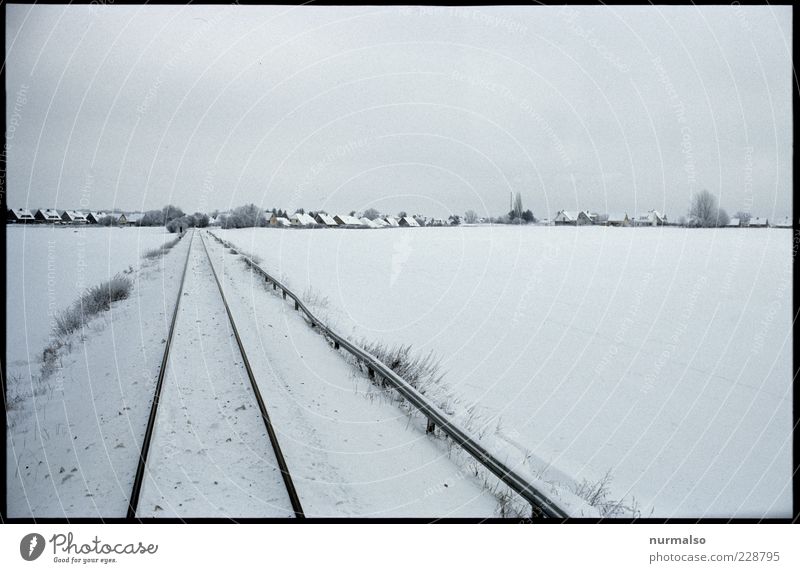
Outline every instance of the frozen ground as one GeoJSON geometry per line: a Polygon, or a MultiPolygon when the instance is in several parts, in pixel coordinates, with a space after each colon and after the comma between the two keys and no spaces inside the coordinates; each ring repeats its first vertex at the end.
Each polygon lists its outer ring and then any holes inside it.
{"type": "Polygon", "coordinates": [[[208,239],[207,244],[223,284],[262,394],[271,417],[306,514],[312,517],[497,517],[498,500],[483,488],[468,469],[455,465],[449,456],[446,443],[426,437],[423,420],[410,420],[402,410],[382,396],[364,376],[358,373],[315,332],[310,329],[293,307],[264,287],[263,279],[248,270],[237,256],[229,254],[215,241],[208,239]]]}
{"type": "Polygon", "coordinates": [[[68,307],[87,288],[107,280],[130,266],[137,267],[144,252],[162,245],[170,238],[163,228],[122,228],[37,225],[8,225],[6,233],[7,243],[6,358],[10,370],[24,377],[30,377],[28,365],[35,370],[50,333],[54,314],[68,307]]]}
{"type": "MultiPolygon", "coordinates": [[[[9,379],[8,395],[13,399],[9,409],[6,447],[8,515],[12,517],[60,518],[87,517],[124,517],[127,508],[161,359],[188,243],[184,239],[160,260],[146,262],[139,271],[129,274],[134,280],[133,291],[128,299],[114,303],[110,310],[95,317],[80,331],[70,336],[68,346],[60,351],[54,372],[42,380],[39,364],[31,363],[30,378],[9,379]]],[[[134,249],[121,248],[121,252],[134,253],[134,249]]],[[[135,234],[125,235],[134,242],[135,234]]]]}
{"type": "Polygon", "coordinates": [[[220,236],[263,258],[265,268],[277,274],[347,336],[397,344],[413,343],[420,351],[432,349],[442,357],[448,384],[490,422],[494,437],[532,459],[546,473],[596,482],[610,471],[610,498],[636,500],[643,515],[707,517],[788,517],[791,512],[791,324],[791,231],[784,230],[724,229],[720,230],[521,227],[463,227],[371,230],[299,230],[256,229],[217,231],[220,236]]]}
{"type": "MultiPolygon", "coordinates": [[[[239,259],[209,240],[209,250],[216,261],[253,368],[305,510],[308,516],[417,517],[496,517],[499,502],[468,469],[455,464],[444,441],[427,438],[419,420],[411,420],[358,373],[286,304],[255,280],[239,259]]],[[[190,243],[187,236],[161,259],[147,262],[129,275],[134,279],[134,291],[70,337],[59,353],[55,371],[42,379],[35,369],[33,388],[17,379],[8,390],[18,398],[8,412],[7,453],[8,515],[41,518],[120,517],[125,515],[185,256],[190,243]]],[[[177,328],[138,514],[143,517],[260,517],[289,516],[288,505],[261,422],[198,236],[194,243],[177,328]]]]}

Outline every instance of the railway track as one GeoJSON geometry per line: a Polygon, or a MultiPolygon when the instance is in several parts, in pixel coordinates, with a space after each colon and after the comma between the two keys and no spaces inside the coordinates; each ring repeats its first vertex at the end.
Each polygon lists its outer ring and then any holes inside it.
{"type": "MultiPolygon", "coordinates": [[[[151,500],[164,498],[167,479],[163,475],[157,479],[152,476],[159,473],[183,471],[186,476],[184,467],[187,463],[220,464],[223,470],[228,469],[224,461],[210,462],[202,456],[206,456],[205,447],[198,452],[202,454],[200,462],[193,461],[183,454],[191,449],[186,447],[196,440],[204,445],[213,442],[213,435],[208,434],[201,436],[199,430],[183,430],[179,424],[174,411],[192,412],[184,415],[186,425],[191,426],[194,421],[194,428],[208,424],[205,416],[196,414],[209,410],[200,410],[194,403],[210,404],[219,410],[220,394],[228,390],[240,399],[244,396],[236,384],[236,371],[243,369],[249,384],[249,398],[256,404],[259,417],[268,438],[270,452],[279,472],[283,490],[290,503],[292,515],[296,518],[304,518],[304,512],[271,420],[249,361],[232,313],[204,239],[201,234],[199,240],[202,247],[202,254],[196,255],[195,232],[192,231],[182,274],[179,291],[176,300],[157,380],[153,399],[127,511],[127,518],[141,518],[143,513],[151,516],[153,508],[149,507],[144,512],[142,506],[143,492],[149,488],[151,500]],[[181,310],[182,299],[193,294],[201,296],[213,288],[202,284],[203,279],[209,279],[208,273],[196,272],[206,260],[214,280],[215,288],[224,309],[229,328],[233,335],[241,362],[233,359],[233,364],[224,365],[221,378],[222,384],[230,384],[231,390],[213,389],[204,393],[190,374],[189,369],[177,370],[176,363],[180,364],[180,359],[174,356],[174,342],[182,316],[188,344],[194,343],[192,336],[204,335],[197,332],[203,326],[195,327],[189,321],[191,316],[184,316],[190,310],[181,310]],[[194,256],[195,270],[192,276],[195,292],[186,294],[187,271],[194,256]],[[166,445],[159,445],[158,459],[153,459],[154,444],[158,439],[158,428],[163,425],[167,425],[160,438],[166,445]],[[165,395],[169,389],[172,389],[171,412],[163,412],[165,395]],[[168,375],[174,383],[172,388],[168,388],[168,375]],[[174,436],[184,435],[184,443],[174,436]],[[169,443],[171,439],[177,439],[178,445],[169,443]],[[200,396],[196,399],[191,396],[194,391],[200,396]]],[[[235,411],[241,410],[242,414],[235,413],[228,416],[228,425],[239,426],[239,417],[243,418],[242,426],[246,426],[248,417],[252,429],[253,415],[248,413],[247,407],[245,403],[235,411]]],[[[201,499],[211,496],[202,487],[212,487],[211,482],[206,486],[196,483],[200,480],[193,480],[194,490],[201,499]]],[[[252,458],[253,444],[251,435],[249,444],[239,448],[248,453],[248,459],[252,458]]],[[[237,517],[235,508],[217,507],[226,515],[237,517]]],[[[221,449],[236,449],[231,438],[227,438],[221,449]]],[[[242,430],[238,437],[243,437],[250,432],[242,430]]],[[[235,492],[244,488],[241,486],[230,488],[235,492]]],[[[155,510],[165,510],[155,503],[155,510]]],[[[248,492],[242,499],[247,502],[247,495],[253,495],[248,492]]],[[[219,427],[216,421],[210,427],[219,427]]],[[[216,480],[212,482],[216,486],[220,483],[216,480]]],[[[199,338],[199,343],[203,345],[203,339],[199,338]]],[[[195,323],[203,322],[199,318],[195,323]]],[[[219,325],[211,325],[216,329],[219,325]]]]}
{"type": "MultiPolygon", "coordinates": [[[[512,467],[489,451],[477,438],[457,425],[453,420],[379,359],[341,335],[323,322],[306,306],[299,296],[248,256],[239,253],[250,268],[265,279],[284,300],[288,298],[294,309],[304,315],[309,326],[333,343],[334,349],[349,353],[362,365],[366,367],[370,379],[380,378],[382,383],[394,389],[420,413],[427,418],[427,433],[431,434],[438,428],[460,448],[530,505],[532,518],[566,519],[570,516],[560,505],[512,467]]],[[[212,231],[209,235],[226,248],[239,250],[235,245],[216,236],[212,231]]]]}
{"type": "MultiPolygon", "coordinates": [[[[164,351],[127,512],[128,519],[160,517],[284,517],[305,518],[305,513],[277,437],[223,287],[202,232],[197,242],[192,230],[164,351]],[[228,435],[236,438],[220,439],[219,424],[227,424],[228,435]],[[221,478],[212,481],[209,476],[216,469],[221,478]],[[217,487],[222,480],[227,482],[222,495],[217,487]],[[212,381],[203,388],[199,378],[212,381]],[[195,316],[189,313],[194,304],[195,316]],[[205,369],[198,370],[199,361],[205,369]]],[[[387,366],[322,323],[296,295],[246,256],[247,263],[294,304],[294,310],[305,314],[311,327],[333,341],[334,347],[348,352],[367,367],[370,378],[380,377],[427,417],[428,433],[438,427],[461,448],[530,504],[533,517],[567,518],[562,509],[455,424],[387,366]]],[[[225,247],[234,247],[211,233],[211,237],[225,247]]]]}

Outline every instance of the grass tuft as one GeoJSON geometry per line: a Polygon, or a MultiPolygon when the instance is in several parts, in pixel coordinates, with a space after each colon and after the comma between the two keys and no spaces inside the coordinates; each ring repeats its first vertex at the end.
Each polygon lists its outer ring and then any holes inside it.
{"type": "Polygon", "coordinates": [[[592,482],[585,479],[573,489],[573,493],[585,500],[588,504],[598,509],[603,517],[611,517],[637,518],[641,517],[641,511],[638,503],[633,497],[631,502],[624,500],[613,500],[609,498],[611,491],[610,487],[612,480],[612,474],[610,469],[603,477],[596,481],[592,482]]]}
{"type": "Polygon", "coordinates": [[[175,238],[165,243],[165,244],[158,248],[150,250],[144,253],[143,257],[146,259],[152,259],[157,258],[164,255],[176,245],[177,245],[183,236],[182,233],[175,238]]]}
{"type": "Polygon", "coordinates": [[[53,371],[58,357],[58,352],[62,347],[67,346],[70,335],[78,330],[88,323],[91,318],[102,312],[109,310],[113,302],[128,298],[133,288],[133,280],[124,274],[118,274],[109,280],[86,290],[82,296],[69,307],[59,313],[54,317],[53,340],[43,351],[43,361],[42,374],[44,378],[53,371]]]}

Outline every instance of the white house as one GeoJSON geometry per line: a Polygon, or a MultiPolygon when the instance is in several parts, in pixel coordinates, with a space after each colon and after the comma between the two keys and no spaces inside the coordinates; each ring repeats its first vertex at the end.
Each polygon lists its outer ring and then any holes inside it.
{"type": "Polygon", "coordinates": [[[139,212],[130,213],[126,214],[127,224],[132,225],[138,226],[143,218],[145,213],[139,212]]]}
{"type": "Polygon", "coordinates": [[[361,221],[357,218],[353,216],[347,215],[335,215],[333,218],[336,223],[341,226],[360,226],[362,225],[361,221]]]}
{"type": "Polygon", "coordinates": [[[380,226],[379,225],[368,218],[366,217],[361,217],[360,220],[361,225],[365,226],[369,228],[377,228],[380,226]]]}
{"type": "Polygon", "coordinates": [[[728,223],[725,227],[730,228],[737,228],[741,226],[741,222],[739,218],[731,218],[728,223]]]}
{"type": "Polygon", "coordinates": [[[107,216],[107,214],[103,212],[89,212],[86,216],[87,222],[91,224],[99,224],[100,220],[107,216]]]}
{"type": "Polygon", "coordinates": [[[634,226],[661,226],[667,224],[667,217],[656,210],[651,210],[645,213],[639,213],[633,222],[634,226]]]}
{"type": "Polygon", "coordinates": [[[67,210],[62,212],[61,217],[62,221],[73,224],[86,224],[87,220],[85,214],[77,211],[71,211],[67,210]]]}
{"type": "Polygon", "coordinates": [[[399,225],[398,221],[394,217],[388,216],[384,218],[384,221],[391,227],[398,227],[399,225]]]}
{"type": "Polygon", "coordinates": [[[630,220],[626,213],[610,213],[606,222],[607,226],[623,227],[627,227],[631,225],[630,220]]]}
{"type": "Polygon", "coordinates": [[[61,218],[59,214],[56,210],[50,209],[40,209],[34,214],[34,218],[37,222],[48,223],[53,223],[53,224],[61,222],[61,218]]]}
{"type": "Polygon", "coordinates": [[[748,227],[764,228],[768,228],[770,226],[767,218],[762,218],[758,217],[752,218],[752,216],[748,223],[748,227]]]}
{"type": "Polygon", "coordinates": [[[316,224],[314,218],[307,214],[303,213],[295,213],[290,219],[291,224],[295,226],[311,226],[316,224]]]}
{"type": "Polygon", "coordinates": [[[584,225],[589,225],[593,223],[589,215],[586,211],[575,212],[562,210],[558,212],[554,219],[555,225],[573,225],[577,226],[584,225]]]}
{"type": "Polygon", "coordinates": [[[792,223],[791,218],[787,216],[774,222],[772,227],[781,228],[792,228],[792,223]]]}
{"type": "Polygon", "coordinates": [[[315,221],[319,224],[329,226],[337,226],[337,224],[333,217],[323,213],[317,213],[315,217],[315,221]]]}
{"type": "Polygon", "coordinates": [[[9,209],[7,215],[7,221],[11,223],[21,223],[25,224],[30,223],[34,223],[35,221],[34,217],[29,210],[20,208],[21,209],[9,209]]]}

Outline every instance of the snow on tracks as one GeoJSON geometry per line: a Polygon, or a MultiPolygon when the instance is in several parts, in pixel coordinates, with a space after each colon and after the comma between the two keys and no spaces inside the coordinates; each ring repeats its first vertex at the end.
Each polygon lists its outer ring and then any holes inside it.
{"type": "Polygon", "coordinates": [[[199,240],[191,248],[188,271],[184,287],[150,449],[147,458],[147,468],[136,515],[140,517],[213,517],[232,518],[255,517],[294,517],[292,504],[282,478],[282,473],[249,381],[241,350],[237,344],[208,258],[199,240]]]}
{"type": "Polygon", "coordinates": [[[206,241],[221,280],[261,390],[267,402],[307,515],[311,517],[486,517],[495,516],[497,501],[472,475],[452,463],[441,445],[427,439],[423,427],[419,428],[359,375],[281,299],[267,291],[260,276],[250,272],[238,257],[232,257],[214,241],[206,241]]]}

